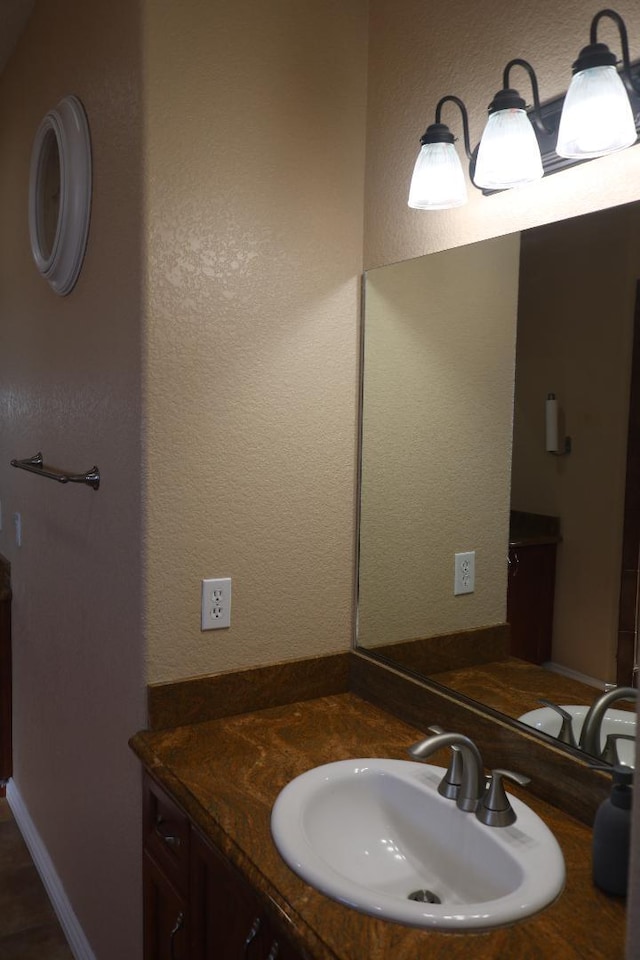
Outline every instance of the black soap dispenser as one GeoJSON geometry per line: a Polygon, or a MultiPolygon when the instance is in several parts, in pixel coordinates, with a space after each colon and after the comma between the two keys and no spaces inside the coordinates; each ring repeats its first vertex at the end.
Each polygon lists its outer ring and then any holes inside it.
{"type": "Polygon", "coordinates": [[[627,895],[630,845],[633,768],[617,764],[613,770],[613,785],[610,797],[601,804],[596,814],[593,832],[593,883],[606,894],[623,897],[627,895]]]}

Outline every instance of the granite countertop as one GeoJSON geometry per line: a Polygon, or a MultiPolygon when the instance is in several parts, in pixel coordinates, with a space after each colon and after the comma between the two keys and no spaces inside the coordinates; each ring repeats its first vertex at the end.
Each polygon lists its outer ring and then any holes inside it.
{"type": "MultiPolygon", "coordinates": [[[[416,960],[420,957],[439,960],[473,957],[485,960],[624,960],[625,910],[622,903],[595,890],[591,880],[591,829],[519,788],[512,789],[545,820],[563,849],[567,872],[566,889],[554,904],[530,919],[489,932],[456,934],[424,931],[371,918],[328,899],[301,880],[282,861],[272,841],[269,827],[271,807],[280,789],[295,776],[318,764],[360,756],[406,758],[406,747],[425,734],[349,692],[157,732],[141,732],[132,739],[131,746],[155,778],[169,791],[207,837],[242,870],[251,884],[276,908],[292,939],[317,960],[416,960]]],[[[432,757],[435,764],[446,765],[446,753],[432,757]]],[[[425,726],[439,718],[428,717],[425,726]]]]}

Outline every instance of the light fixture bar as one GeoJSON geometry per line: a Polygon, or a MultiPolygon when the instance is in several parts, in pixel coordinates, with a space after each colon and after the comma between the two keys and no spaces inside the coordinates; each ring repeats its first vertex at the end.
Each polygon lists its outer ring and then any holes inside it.
{"type": "Polygon", "coordinates": [[[533,66],[519,57],[508,62],[503,73],[503,88],[496,93],[488,108],[489,116],[479,144],[471,151],[467,110],[459,97],[445,96],[437,103],[435,124],[430,125],[421,139],[422,147],[414,168],[408,206],[418,209],[446,209],[466,202],[466,190],[458,155],[453,148],[455,137],[441,119],[442,107],[449,102],[456,103],[462,114],[465,152],[469,161],[469,179],[485,196],[519,187],[593,159],[623,150],[640,142],[640,59],[630,62],[628,35],[624,20],[615,10],[603,9],[592,18],[589,44],[581,49],[572,67],[573,77],[568,90],[540,104],[537,78],[533,66]],[[527,108],[524,100],[509,82],[511,70],[517,66],[527,71],[531,84],[534,105],[527,108]],[[622,55],[621,63],[606,44],[598,41],[598,28],[605,18],[617,25],[622,55]]]}
{"type": "MultiPolygon", "coordinates": [[[[533,127],[539,144],[544,174],[545,177],[583,163],[588,162],[588,158],[578,160],[571,158],[560,157],[555,150],[558,129],[566,92],[540,104],[539,109],[534,106],[526,110],[533,127]]],[[[628,92],[637,132],[640,141],[640,93],[636,88],[640,89],[640,58],[630,64],[629,73],[632,80],[632,85],[625,78],[624,69],[619,70],[628,92]]],[[[483,195],[488,196],[501,191],[482,189],[483,195]]]]}

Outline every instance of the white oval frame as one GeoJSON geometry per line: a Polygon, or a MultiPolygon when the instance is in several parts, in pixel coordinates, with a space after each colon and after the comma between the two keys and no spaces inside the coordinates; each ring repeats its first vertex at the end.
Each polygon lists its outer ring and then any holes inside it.
{"type": "Polygon", "coordinates": [[[67,295],[73,288],[78,278],[85,253],[89,228],[92,182],[91,144],[87,119],[83,106],[77,97],[70,95],[63,98],[43,119],[36,133],[31,155],[28,216],[31,248],[34,261],[38,270],[48,281],[54,291],[61,296],[67,295]],[[60,172],[60,197],[55,235],[49,252],[42,247],[42,204],[43,170],[46,154],[45,144],[50,131],[55,135],[58,149],[60,172]]]}

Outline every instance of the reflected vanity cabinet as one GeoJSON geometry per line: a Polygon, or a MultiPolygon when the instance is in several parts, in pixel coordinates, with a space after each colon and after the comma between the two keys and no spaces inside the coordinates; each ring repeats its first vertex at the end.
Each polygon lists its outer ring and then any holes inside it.
{"type": "Polygon", "coordinates": [[[559,517],[520,511],[512,509],[510,515],[507,602],[507,619],[510,625],[510,655],[537,664],[551,660],[556,570],[556,556],[558,545],[562,541],[559,517]]]}
{"type": "Polygon", "coordinates": [[[146,772],[143,787],[144,960],[312,960],[285,937],[263,901],[245,878],[210,841],[202,835],[179,806],[146,772]]]}
{"type": "Polygon", "coordinates": [[[556,542],[541,543],[511,543],[509,550],[509,565],[507,599],[507,619],[510,625],[510,652],[512,656],[537,664],[551,661],[556,561],[556,542]]]}

